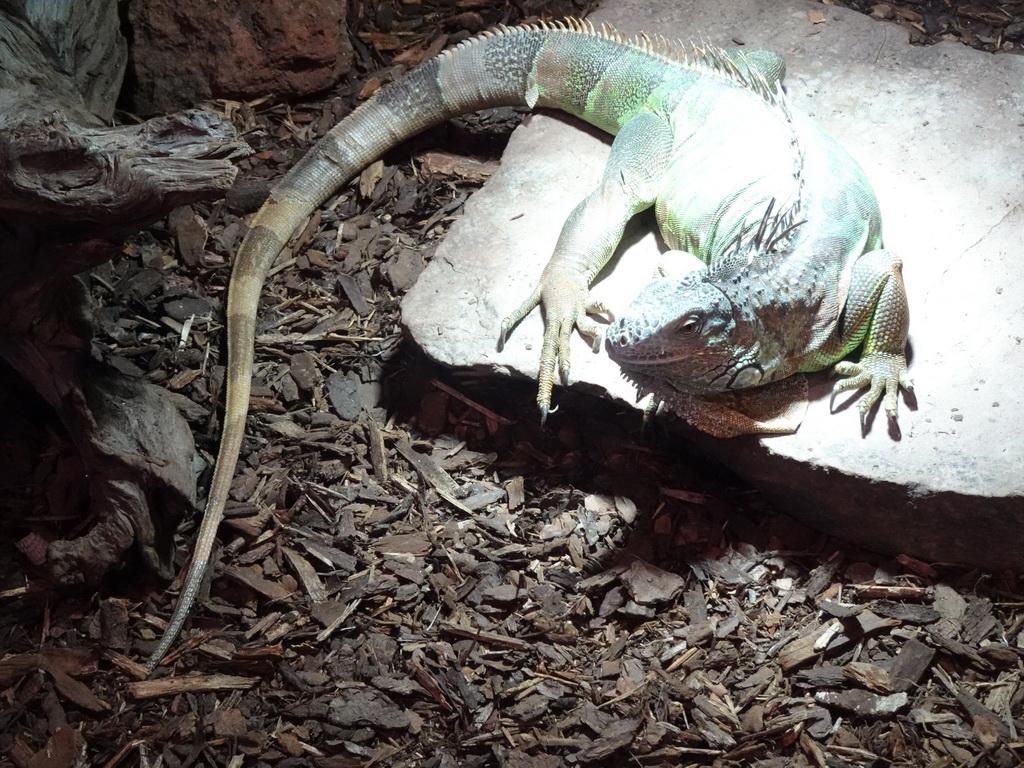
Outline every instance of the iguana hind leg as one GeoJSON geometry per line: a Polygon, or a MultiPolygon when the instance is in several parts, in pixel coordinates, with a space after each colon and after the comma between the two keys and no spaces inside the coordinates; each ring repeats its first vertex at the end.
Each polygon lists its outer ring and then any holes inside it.
{"type": "Polygon", "coordinates": [[[544,313],[545,328],[539,366],[537,403],[544,420],[549,410],[556,369],[563,380],[568,376],[570,364],[570,339],[574,328],[586,336],[601,339],[601,326],[587,316],[590,285],[618,246],[626,224],[635,214],[653,205],[663,173],[668,167],[673,141],[672,130],[667,120],[650,112],[641,112],[627,121],[616,136],[600,185],[573,210],[562,229],[553,254],[545,268],[537,286],[528,298],[502,321],[501,340],[505,339],[513,327],[540,304],[544,313]]]}
{"type": "Polygon", "coordinates": [[[834,366],[836,373],[850,377],[837,382],[833,389],[833,398],[843,392],[868,386],[869,390],[859,404],[862,423],[870,410],[884,393],[883,407],[889,419],[896,420],[899,387],[912,392],[913,383],[909,376],[905,354],[909,325],[909,309],[902,276],[902,261],[890,251],[876,250],[862,255],[854,265],[849,292],[844,311],[843,326],[848,330],[849,336],[843,346],[848,350],[863,338],[863,350],[859,362],[841,361],[834,366]]]}

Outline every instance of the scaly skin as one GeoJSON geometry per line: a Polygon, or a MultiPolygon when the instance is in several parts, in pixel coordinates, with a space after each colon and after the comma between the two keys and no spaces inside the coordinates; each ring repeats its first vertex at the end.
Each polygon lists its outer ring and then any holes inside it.
{"type": "MultiPolygon", "coordinates": [[[[147,665],[151,671],[168,651],[190,611],[207,570],[244,433],[252,371],[255,322],[260,292],[270,267],[292,232],[342,185],[387,150],[424,129],[455,116],[494,106],[552,107],[573,114],[616,136],[602,185],[571,213],[535,292],[502,323],[502,338],[539,303],[544,308],[546,323],[540,364],[538,403],[543,415],[548,412],[556,368],[564,374],[569,367],[568,340],[574,328],[596,338],[600,328],[586,316],[590,283],[611,256],[630,217],[655,204],[663,233],[672,247],[690,250],[708,263],[747,236],[770,200],[788,202],[787,215],[794,216],[804,182],[793,123],[778,86],[785,70],[781,56],[769,51],[733,52],[699,48],[688,54],[659,40],[626,40],[609,30],[596,31],[584,21],[496,30],[468,41],[430,61],[385,88],[332,129],[279,183],[255,218],[238,252],[229,288],[227,322],[228,353],[227,394],[222,439],[209,498],[182,591],[169,624],[147,665]]],[[[851,369],[856,387],[865,375],[851,369]]]]}
{"type": "Polygon", "coordinates": [[[693,231],[670,221],[663,234],[674,247],[689,247],[709,266],[684,276],[659,280],[649,285],[606,333],[606,349],[642,394],[650,394],[716,437],[758,432],[791,433],[801,421],[798,413],[751,419],[744,414],[752,411],[773,414],[791,400],[775,384],[797,373],[820,370],[834,364],[836,373],[850,377],[835,384],[833,395],[866,386],[870,388],[859,404],[863,430],[870,410],[880,398],[889,420],[896,421],[898,388],[912,389],[905,359],[909,314],[899,258],[882,248],[880,216],[872,190],[857,163],[806,117],[793,116],[793,130],[801,155],[800,192],[792,206],[766,210],[753,233],[733,239],[718,250],[694,239],[693,231]],[[859,363],[841,360],[860,347],[859,363]]]}

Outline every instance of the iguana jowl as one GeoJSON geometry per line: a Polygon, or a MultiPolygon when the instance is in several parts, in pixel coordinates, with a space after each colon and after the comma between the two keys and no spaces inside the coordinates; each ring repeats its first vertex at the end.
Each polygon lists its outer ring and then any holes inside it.
{"type": "Polygon", "coordinates": [[[147,664],[151,670],[166,653],[191,609],[207,568],[242,441],[250,391],[257,303],[268,270],[294,230],[340,186],[387,150],[424,129],[458,115],[494,106],[552,107],[571,113],[616,136],[601,185],[570,214],[535,292],[502,323],[501,336],[540,303],[546,320],[540,363],[538,405],[546,415],[556,371],[568,369],[568,341],[574,329],[597,338],[601,326],[586,316],[590,284],[615,250],[628,219],[653,204],[666,243],[698,256],[710,268],[699,274],[659,281],[639,299],[632,320],[623,317],[609,331],[609,349],[638,384],[704,427],[719,434],[793,429],[737,414],[712,397],[704,414],[701,395],[740,389],[831,364],[863,342],[866,350],[860,364],[841,363],[837,370],[854,375],[836,388],[870,386],[866,407],[885,389],[887,412],[895,415],[897,385],[909,385],[904,358],[907,317],[898,261],[881,248],[879,216],[873,194],[855,162],[812,123],[791,113],[779,85],[785,67],[773,51],[729,52],[706,48],[687,52],[644,38],[628,40],[609,30],[595,31],[586,21],[496,29],[456,46],[386,87],[332,129],[279,183],[254,219],[237,255],[228,293],[228,373],[223,435],[211,489],[184,587],[167,630],[147,664]]]}

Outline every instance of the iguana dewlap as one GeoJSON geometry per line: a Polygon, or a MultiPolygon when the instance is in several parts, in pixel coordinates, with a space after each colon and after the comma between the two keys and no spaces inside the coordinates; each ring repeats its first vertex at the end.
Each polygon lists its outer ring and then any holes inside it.
{"type": "Polygon", "coordinates": [[[254,219],[237,255],[228,293],[228,371],[223,434],[210,494],[181,596],[162,639],[147,664],[151,670],[167,652],[190,611],[207,569],[242,441],[250,391],[257,303],[268,270],[295,229],[344,183],[387,150],[424,129],[459,115],[494,106],[552,107],[573,114],[616,136],[601,185],[570,214],[535,292],[502,324],[502,336],[540,303],[546,323],[540,360],[538,404],[546,415],[556,372],[568,371],[568,341],[574,329],[598,338],[601,327],[586,315],[590,284],[614,251],[628,219],[652,205],[667,244],[697,256],[708,267],[687,277],[657,281],[608,332],[608,350],[639,387],[717,435],[780,429],[773,418],[744,416],[736,405],[759,386],[800,371],[824,368],[862,345],[860,363],[839,363],[835,369],[852,377],[837,384],[837,391],[870,385],[865,410],[885,391],[885,410],[895,416],[897,386],[908,385],[904,355],[908,314],[897,260],[881,248],[880,219],[875,199],[859,167],[841,148],[806,119],[792,114],[780,86],[784,68],[780,55],[768,51],[728,52],[707,48],[686,53],[667,43],[626,39],[583,22],[498,29],[462,43],[387,86],[333,128],[278,184],[254,219]]]}

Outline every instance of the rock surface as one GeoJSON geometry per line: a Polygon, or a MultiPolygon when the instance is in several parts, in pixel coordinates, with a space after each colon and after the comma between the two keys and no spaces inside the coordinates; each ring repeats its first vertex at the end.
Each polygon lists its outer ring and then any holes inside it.
{"type": "MultiPolygon", "coordinates": [[[[1019,255],[1019,236],[1024,227],[1023,58],[985,54],[951,42],[927,48],[910,47],[901,28],[839,8],[796,0],[766,4],[751,0],[722,4],[714,0],[617,1],[591,17],[631,34],[643,30],[722,45],[776,48],[788,59],[788,90],[796,107],[811,114],[863,164],[879,195],[888,247],[901,253],[912,311],[911,372],[917,384],[916,401],[901,398],[900,435],[889,431],[883,414],[862,439],[855,405],[841,396],[830,414],[828,375],[812,377],[812,404],[797,435],[719,440],[694,433],[693,439],[809,524],[871,549],[932,560],[973,563],[986,568],[1024,568],[1024,450],[1021,376],[1024,371],[1024,267],[1019,255]]],[[[537,311],[524,321],[501,352],[496,348],[500,319],[531,291],[567,213],[596,183],[609,148],[608,138],[567,117],[538,115],[513,135],[500,172],[474,198],[403,305],[404,323],[427,354],[449,365],[534,377],[542,326],[537,311]]],[[[612,294],[620,307],[652,273],[659,252],[652,219],[641,216],[628,234],[618,262],[596,290],[612,294]]],[[[574,338],[572,383],[632,401],[613,363],[574,338]]]]}
{"type": "Polygon", "coordinates": [[[190,107],[209,98],[253,99],[270,95],[276,98],[299,97],[322,91],[334,85],[350,66],[352,53],[346,29],[346,3],[339,0],[224,0],[212,3],[195,0],[134,0],[129,5],[129,19],[135,39],[131,47],[131,67],[136,83],[133,92],[133,108],[142,115],[155,114],[190,107]]]}

